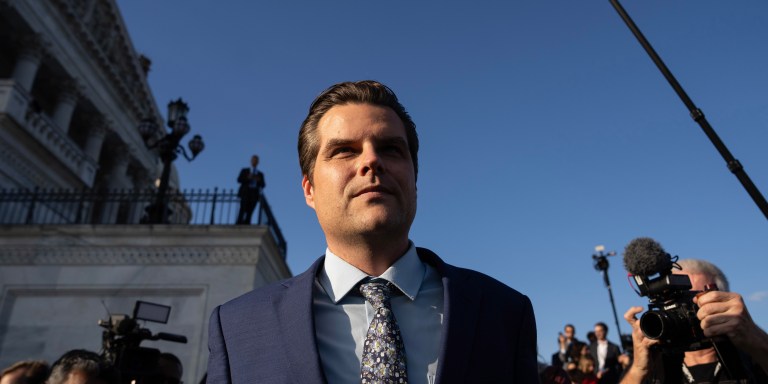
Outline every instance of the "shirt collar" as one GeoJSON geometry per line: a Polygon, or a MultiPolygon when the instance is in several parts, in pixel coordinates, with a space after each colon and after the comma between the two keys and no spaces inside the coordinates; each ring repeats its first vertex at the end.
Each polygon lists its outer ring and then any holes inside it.
{"type": "MultiPolygon", "coordinates": [[[[362,280],[370,276],[343,260],[328,249],[326,249],[325,261],[319,277],[320,283],[332,301],[336,304],[341,300],[362,280]]],[[[410,300],[414,300],[417,295],[426,272],[426,268],[418,256],[414,244],[410,241],[410,246],[404,255],[400,258],[382,274],[378,278],[387,280],[399,288],[410,300]]]]}

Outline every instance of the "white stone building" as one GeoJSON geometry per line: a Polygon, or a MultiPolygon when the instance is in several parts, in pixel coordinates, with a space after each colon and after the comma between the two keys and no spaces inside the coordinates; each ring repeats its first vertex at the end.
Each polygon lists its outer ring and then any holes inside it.
{"type": "Polygon", "coordinates": [[[109,188],[145,188],[151,186],[159,171],[158,156],[147,149],[136,127],[143,117],[162,119],[146,81],[146,74],[127,34],[114,1],[18,0],[2,0],[0,4],[0,123],[0,187],[86,188],[103,186],[109,188]]]}
{"type": "MultiPolygon", "coordinates": [[[[250,289],[292,275],[285,262],[284,242],[275,226],[191,225],[138,225],[138,215],[145,206],[137,205],[122,216],[101,217],[98,224],[42,224],[0,223],[0,370],[20,359],[44,359],[52,362],[65,351],[81,347],[99,352],[102,331],[96,320],[107,318],[107,312],[130,314],[137,299],[172,306],[168,324],[140,324],[154,332],[168,332],[187,336],[187,345],[160,341],[141,344],[178,355],[184,364],[184,382],[196,384],[205,372],[208,315],[213,307],[250,289]]],[[[152,189],[162,167],[156,152],[147,149],[137,127],[147,117],[160,123],[163,118],[146,82],[149,61],[136,53],[114,0],[0,0],[0,189],[152,189]]],[[[179,178],[172,172],[171,188],[179,188],[179,178]]],[[[11,208],[0,200],[0,213],[11,208]]]]}

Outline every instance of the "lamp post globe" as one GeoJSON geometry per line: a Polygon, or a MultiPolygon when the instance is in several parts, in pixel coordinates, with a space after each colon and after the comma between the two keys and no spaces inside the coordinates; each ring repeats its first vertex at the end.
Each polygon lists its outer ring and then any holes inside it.
{"type": "Polygon", "coordinates": [[[189,108],[188,104],[184,102],[181,98],[177,99],[177,100],[169,102],[168,107],[168,115],[167,124],[169,128],[174,129],[175,124],[178,119],[182,117],[186,117],[187,113],[189,112],[189,108]]]}
{"type": "Polygon", "coordinates": [[[159,139],[152,141],[159,128],[154,119],[146,118],[139,124],[138,129],[148,148],[152,149],[156,148],[163,163],[163,167],[155,202],[147,207],[147,222],[154,224],[165,224],[169,222],[170,211],[167,196],[172,163],[177,157],[180,152],[188,161],[192,161],[204,148],[204,143],[200,135],[194,135],[188,144],[192,156],[190,157],[179,141],[190,131],[190,125],[186,116],[189,111],[189,106],[180,98],[168,104],[168,112],[167,125],[172,130],[159,139]]]}

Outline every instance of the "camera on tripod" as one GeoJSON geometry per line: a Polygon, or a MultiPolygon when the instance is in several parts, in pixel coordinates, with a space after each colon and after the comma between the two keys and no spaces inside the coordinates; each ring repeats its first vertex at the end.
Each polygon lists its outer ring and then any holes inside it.
{"type": "Polygon", "coordinates": [[[107,320],[99,320],[98,324],[105,329],[102,334],[102,354],[119,372],[121,376],[121,383],[148,384],[165,382],[159,377],[158,363],[161,352],[157,349],[141,347],[140,343],[145,340],[162,340],[180,343],[187,343],[187,337],[180,335],[162,332],[154,334],[148,329],[139,326],[138,320],[148,321],[166,324],[172,307],[143,301],[137,301],[134,308],[133,317],[123,314],[110,314],[107,320]]]}

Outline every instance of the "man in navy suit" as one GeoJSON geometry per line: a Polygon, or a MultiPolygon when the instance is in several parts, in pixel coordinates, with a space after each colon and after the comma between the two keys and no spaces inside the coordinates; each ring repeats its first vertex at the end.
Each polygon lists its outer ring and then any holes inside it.
{"type": "Polygon", "coordinates": [[[237,181],[240,185],[238,192],[238,196],[241,200],[240,206],[236,222],[236,224],[247,225],[251,224],[251,218],[257,204],[260,200],[262,190],[265,186],[265,182],[263,173],[257,169],[259,162],[259,158],[256,154],[251,157],[251,167],[242,168],[238,176],[237,181]]]}
{"type": "Polygon", "coordinates": [[[314,209],[327,241],[327,251],[305,272],[293,278],[257,289],[216,308],[210,319],[208,383],[412,383],[537,383],[536,326],[531,302],[526,296],[483,274],[444,263],[434,252],[415,246],[408,234],[416,212],[416,192],[418,139],[413,121],[390,88],[373,80],[335,84],[315,99],[299,133],[299,153],[305,202],[314,209]],[[387,311],[393,315],[399,333],[389,334],[400,343],[389,352],[398,357],[397,364],[381,366],[381,377],[369,382],[361,379],[371,355],[366,338],[380,328],[368,327],[381,313],[371,305],[362,284],[385,284],[392,297],[387,311]],[[386,378],[395,365],[400,369],[407,367],[400,377],[386,378]]]}

